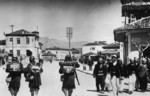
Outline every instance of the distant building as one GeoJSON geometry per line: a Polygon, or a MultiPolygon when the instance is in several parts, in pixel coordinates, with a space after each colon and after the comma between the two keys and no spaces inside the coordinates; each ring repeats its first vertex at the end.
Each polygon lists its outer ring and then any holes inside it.
{"type": "MultiPolygon", "coordinates": [[[[69,49],[65,48],[53,47],[49,48],[47,48],[46,51],[46,53],[51,52],[53,54],[55,54],[57,59],[60,60],[64,60],[66,55],[69,55],[69,49]]],[[[73,48],[70,50],[71,56],[74,56],[75,58],[79,58],[79,57],[81,53],[78,49],[73,48]]]]}
{"type": "Polygon", "coordinates": [[[101,51],[105,51],[104,50],[102,47],[107,44],[106,41],[94,41],[96,42],[86,44],[83,46],[82,47],[82,54],[91,53],[89,52],[96,53],[97,53],[101,51]]]}
{"type": "MultiPolygon", "coordinates": [[[[109,58],[113,55],[118,55],[116,56],[120,57],[120,53],[123,53],[119,51],[121,51],[120,48],[120,44],[118,43],[112,43],[104,46],[103,47],[104,51],[100,52],[105,55],[106,55],[106,58],[109,58]]],[[[121,58],[122,58],[122,57],[121,56],[121,58]]]]}
{"type": "MultiPolygon", "coordinates": [[[[69,49],[56,47],[50,47],[52,48],[47,48],[46,50],[46,54],[48,52],[52,52],[50,53],[55,54],[57,59],[60,60],[64,60],[66,55],[69,55],[69,49]]],[[[72,56],[72,51],[70,51],[70,52],[72,56]]]]}
{"type": "Polygon", "coordinates": [[[23,55],[27,56],[25,55],[29,56],[31,55],[36,57],[36,59],[39,55],[40,57],[42,46],[42,45],[39,41],[39,32],[36,31],[32,32],[27,31],[23,29],[10,33],[6,34],[5,33],[6,39],[6,46],[5,50],[10,53],[14,55],[15,56],[19,56],[23,55]]]}

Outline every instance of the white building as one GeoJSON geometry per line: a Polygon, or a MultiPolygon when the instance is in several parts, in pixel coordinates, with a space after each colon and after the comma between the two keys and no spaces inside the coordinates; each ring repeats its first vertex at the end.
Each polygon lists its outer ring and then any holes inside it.
{"type": "Polygon", "coordinates": [[[10,33],[6,34],[5,33],[6,41],[6,46],[5,50],[10,53],[14,55],[14,56],[18,56],[22,55],[29,56],[31,55],[36,57],[36,59],[39,55],[40,57],[41,51],[41,46],[42,46],[39,42],[39,32],[35,31],[33,32],[29,32],[23,29],[10,33]]]}
{"type": "MultiPolygon", "coordinates": [[[[69,49],[61,48],[55,47],[51,47],[53,48],[47,48],[46,50],[46,54],[48,52],[52,52],[50,53],[55,54],[57,59],[60,60],[64,60],[66,55],[69,55],[69,49]]],[[[72,51],[70,51],[70,52],[72,56],[72,51]]]]}
{"type": "Polygon", "coordinates": [[[90,52],[95,53],[97,53],[104,50],[102,47],[107,44],[106,43],[105,41],[94,41],[96,42],[86,44],[83,46],[82,47],[82,54],[85,54],[90,52]]]}

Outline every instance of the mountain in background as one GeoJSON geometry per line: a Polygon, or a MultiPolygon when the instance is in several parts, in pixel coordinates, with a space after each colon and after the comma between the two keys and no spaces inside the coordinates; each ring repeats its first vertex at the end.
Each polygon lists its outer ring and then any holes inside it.
{"type": "MultiPolygon", "coordinates": [[[[63,40],[54,39],[50,39],[46,37],[42,37],[41,36],[40,41],[43,45],[43,49],[47,48],[54,47],[54,46],[64,48],[68,48],[68,42],[62,41],[63,40]]],[[[82,41],[80,42],[71,42],[71,48],[83,48],[81,47],[89,42],[86,41],[82,41]]]]}

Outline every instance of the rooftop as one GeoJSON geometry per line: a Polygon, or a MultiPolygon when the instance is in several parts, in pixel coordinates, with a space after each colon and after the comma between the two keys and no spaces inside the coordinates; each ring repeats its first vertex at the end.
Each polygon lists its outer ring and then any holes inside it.
{"type": "Polygon", "coordinates": [[[119,49],[120,48],[119,43],[113,43],[103,46],[104,49],[119,49]]]}
{"type": "Polygon", "coordinates": [[[88,43],[83,46],[93,46],[106,45],[107,44],[106,41],[96,41],[92,43],[88,43]]]}
{"type": "Polygon", "coordinates": [[[34,32],[38,32],[36,31],[30,32],[26,30],[22,29],[20,30],[18,30],[11,33],[6,34],[6,36],[36,36],[38,35],[34,32]]]}

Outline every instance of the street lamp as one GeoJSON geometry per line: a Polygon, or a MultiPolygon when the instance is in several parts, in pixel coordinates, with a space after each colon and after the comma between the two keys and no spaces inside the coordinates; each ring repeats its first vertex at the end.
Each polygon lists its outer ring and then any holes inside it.
{"type": "Polygon", "coordinates": [[[69,56],[71,56],[70,50],[71,44],[71,40],[73,36],[73,29],[74,28],[70,27],[65,28],[67,29],[66,36],[69,41],[69,56]]]}
{"type": "Polygon", "coordinates": [[[14,50],[13,45],[13,29],[14,25],[10,25],[12,31],[12,56],[14,52],[13,51],[14,51],[13,48],[14,50]]]}

